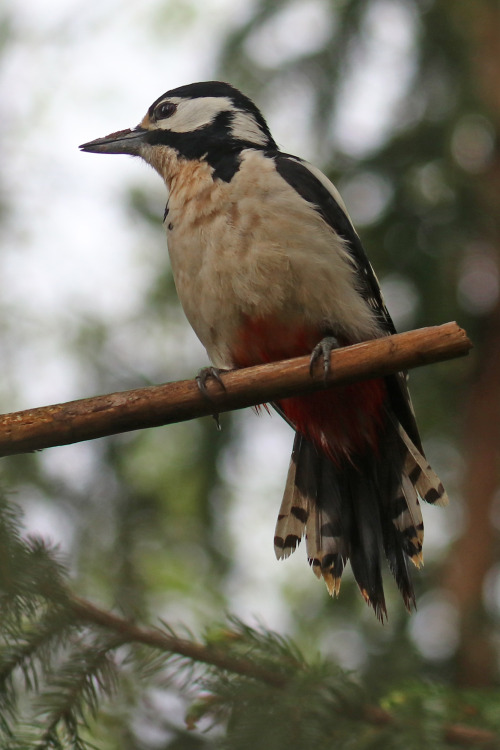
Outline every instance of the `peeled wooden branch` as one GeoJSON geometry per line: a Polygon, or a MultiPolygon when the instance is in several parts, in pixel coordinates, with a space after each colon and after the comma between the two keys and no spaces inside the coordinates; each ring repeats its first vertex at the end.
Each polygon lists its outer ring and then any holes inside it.
{"type": "Polygon", "coordinates": [[[464,331],[455,322],[439,326],[420,329],[363,343],[333,351],[331,355],[331,373],[325,382],[321,362],[316,366],[312,377],[309,372],[309,356],[229,372],[223,375],[225,390],[211,378],[207,384],[210,400],[201,394],[195,380],[181,381],[100,396],[17,412],[0,416],[0,455],[10,455],[88,440],[123,432],[163,425],[246,407],[334,386],[347,384],[466,355],[473,346],[464,331]]]}

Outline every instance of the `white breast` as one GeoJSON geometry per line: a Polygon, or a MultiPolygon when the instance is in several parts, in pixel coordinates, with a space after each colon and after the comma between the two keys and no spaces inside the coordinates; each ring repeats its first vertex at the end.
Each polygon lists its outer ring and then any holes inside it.
{"type": "Polygon", "coordinates": [[[230,183],[212,180],[210,166],[187,161],[172,184],[166,223],[169,249],[175,282],[181,303],[192,326],[216,366],[231,367],[231,346],[243,315],[250,317],[277,316],[290,324],[308,322],[318,325],[324,322],[352,340],[364,340],[381,334],[372,311],[356,288],[356,272],[342,240],[328,226],[313,207],[305,202],[275,171],[273,162],[255,150],[244,152],[241,167],[230,183]]]}

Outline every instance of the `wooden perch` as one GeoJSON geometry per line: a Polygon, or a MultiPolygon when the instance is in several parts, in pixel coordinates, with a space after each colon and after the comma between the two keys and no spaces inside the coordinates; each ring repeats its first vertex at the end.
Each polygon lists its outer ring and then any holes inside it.
{"type": "Polygon", "coordinates": [[[325,382],[321,361],[315,366],[313,376],[309,372],[309,356],[228,372],[223,375],[225,390],[213,379],[208,379],[207,388],[210,398],[202,395],[195,380],[173,382],[22,411],[0,416],[0,455],[10,455],[88,440],[123,432],[163,425],[264,403],[290,396],[386,375],[403,370],[466,355],[473,346],[464,331],[455,323],[448,323],[440,326],[425,328],[378,339],[333,351],[331,355],[331,372],[325,382]]]}

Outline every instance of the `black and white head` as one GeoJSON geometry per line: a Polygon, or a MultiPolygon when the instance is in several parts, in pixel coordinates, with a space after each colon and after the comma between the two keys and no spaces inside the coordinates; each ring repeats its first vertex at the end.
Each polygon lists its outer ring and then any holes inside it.
{"type": "Polygon", "coordinates": [[[244,149],[278,150],[265,120],[261,113],[251,100],[231,85],[223,82],[210,81],[190,84],[166,92],[151,105],[146,115],[138,126],[132,129],[120,131],[79,146],[84,151],[102,153],[120,153],[140,156],[158,170],[162,157],[173,152],[177,158],[205,160],[214,167],[215,172],[223,179],[229,167],[227,161],[229,157],[235,158],[244,149]]]}

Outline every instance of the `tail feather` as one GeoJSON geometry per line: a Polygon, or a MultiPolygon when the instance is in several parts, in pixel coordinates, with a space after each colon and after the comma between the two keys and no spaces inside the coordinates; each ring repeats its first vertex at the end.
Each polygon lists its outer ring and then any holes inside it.
{"type": "Polygon", "coordinates": [[[296,432],[293,451],[286,482],[282,504],[278,516],[275,533],[274,542],[275,552],[277,559],[284,559],[290,556],[300,543],[305,531],[305,526],[309,516],[312,494],[302,492],[297,483],[296,477],[298,461],[297,456],[302,436],[296,432]]]}
{"type": "Polygon", "coordinates": [[[401,543],[401,536],[392,524],[387,524],[384,528],[384,551],[390,569],[396,581],[399,590],[402,596],[405,606],[408,611],[416,607],[415,595],[408,565],[408,558],[401,543]]]}
{"type": "Polygon", "coordinates": [[[419,497],[435,504],[446,504],[447,498],[441,482],[401,426],[388,416],[380,434],[381,440],[377,453],[370,451],[354,460],[335,463],[302,434],[296,433],[286,487],[276,528],[275,549],[278,558],[289,557],[305,535],[309,562],[316,576],[324,579],[330,594],[338,594],[345,563],[350,559],[352,571],[363,596],[382,622],[387,616],[382,579],[382,557],[386,558],[408,611],[415,606],[415,596],[408,565],[410,559],[418,568],[422,565],[423,525],[419,497]]]}
{"type": "Polygon", "coordinates": [[[331,462],[324,460],[310,441],[300,434],[296,433],[286,486],[276,526],[275,537],[275,552],[278,559],[287,558],[295,549],[305,535],[308,560],[317,578],[323,576],[330,594],[338,593],[345,560],[349,556],[339,528],[340,510],[337,486],[328,475],[331,471],[331,462]],[[331,499],[327,507],[322,507],[321,499],[324,493],[331,499]]]}
{"type": "Polygon", "coordinates": [[[376,489],[373,484],[373,479],[353,467],[343,472],[349,487],[345,495],[346,501],[352,506],[352,523],[350,531],[350,558],[352,571],[365,601],[372,606],[378,618],[382,621],[387,617],[387,612],[382,581],[381,560],[380,552],[384,545],[380,513],[377,506],[373,501],[374,493],[376,489]]]}
{"type": "Polygon", "coordinates": [[[408,459],[412,464],[412,468],[408,472],[409,478],[414,485],[421,498],[430,504],[441,506],[445,506],[449,504],[449,499],[441,481],[422,454],[415,446],[401,425],[398,425],[398,431],[408,451],[408,459]]]}
{"type": "Polygon", "coordinates": [[[393,519],[394,525],[402,535],[402,545],[406,553],[418,569],[423,564],[423,555],[422,551],[424,535],[424,531],[423,520],[419,501],[416,489],[412,484],[407,474],[403,474],[401,481],[401,489],[406,507],[398,517],[393,519]]]}
{"type": "Polygon", "coordinates": [[[325,461],[312,443],[303,437],[301,448],[301,455],[306,455],[309,472],[299,475],[304,490],[314,482],[314,511],[306,527],[306,548],[308,561],[317,577],[323,577],[328,590],[331,595],[339,593],[341,578],[345,563],[349,555],[345,539],[345,525],[348,520],[342,510],[339,490],[330,461],[325,461]]]}

